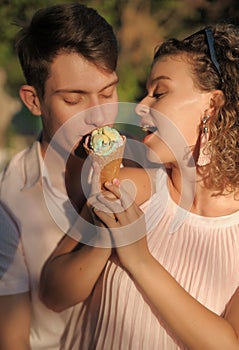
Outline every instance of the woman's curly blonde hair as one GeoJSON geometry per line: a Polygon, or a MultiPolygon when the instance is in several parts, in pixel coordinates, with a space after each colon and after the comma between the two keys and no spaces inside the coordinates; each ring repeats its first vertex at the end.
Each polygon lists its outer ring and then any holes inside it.
{"type": "Polygon", "coordinates": [[[224,95],[224,103],[219,109],[217,117],[209,122],[210,137],[211,159],[210,166],[206,168],[205,181],[208,187],[216,189],[221,194],[227,192],[239,192],[239,28],[231,24],[218,24],[210,28],[214,39],[214,46],[216,58],[218,62],[220,71],[216,67],[211,58],[208,44],[204,30],[198,32],[183,40],[168,39],[156,49],[153,63],[163,56],[170,55],[181,55],[186,53],[192,66],[195,85],[202,91],[210,91],[220,89],[224,95]]]}

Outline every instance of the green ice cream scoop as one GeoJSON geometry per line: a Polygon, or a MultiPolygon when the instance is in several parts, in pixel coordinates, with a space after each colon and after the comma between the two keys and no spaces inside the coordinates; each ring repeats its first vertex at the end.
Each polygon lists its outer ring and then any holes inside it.
{"type": "Polygon", "coordinates": [[[108,126],[104,126],[93,131],[91,135],[90,142],[90,149],[92,149],[94,153],[103,156],[109,155],[111,153],[116,149],[123,144],[123,140],[122,137],[117,130],[108,126]]]}

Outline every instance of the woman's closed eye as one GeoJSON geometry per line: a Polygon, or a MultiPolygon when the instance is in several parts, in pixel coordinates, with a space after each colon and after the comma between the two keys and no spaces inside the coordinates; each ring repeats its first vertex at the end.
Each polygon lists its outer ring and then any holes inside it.
{"type": "Polygon", "coordinates": [[[165,92],[162,93],[154,92],[152,96],[153,98],[160,99],[164,94],[165,96],[165,92]]]}

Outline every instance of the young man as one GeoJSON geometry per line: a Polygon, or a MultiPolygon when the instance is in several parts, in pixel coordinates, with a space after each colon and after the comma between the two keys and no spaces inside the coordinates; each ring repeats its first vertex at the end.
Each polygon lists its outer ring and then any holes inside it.
{"type": "MultiPolygon", "coordinates": [[[[57,314],[46,308],[39,299],[38,290],[41,269],[45,261],[65,234],[53,220],[46,205],[42,185],[43,162],[48,146],[58,129],[77,113],[108,102],[117,102],[117,94],[116,87],[118,79],[115,71],[117,62],[117,43],[111,27],[96,11],[79,4],[66,4],[49,7],[36,12],[29,25],[20,30],[17,40],[17,51],[27,84],[20,87],[20,96],[23,102],[34,115],[42,118],[42,136],[29,148],[16,155],[1,175],[0,197],[5,209],[0,228],[0,239],[3,243],[0,250],[0,349],[36,350],[43,349],[55,350],[64,349],[64,332],[67,328],[67,323],[71,315],[72,309],[57,314]],[[4,221],[11,222],[7,230],[4,221]]],[[[72,154],[67,164],[66,179],[69,195],[79,211],[84,203],[84,195],[79,182],[74,179],[80,179],[81,160],[72,154]]],[[[111,122],[104,120],[104,115],[87,113],[81,118],[79,142],[81,137],[99,126],[111,122]]],[[[53,200],[56,193],[52,191],[53,200]]]]}

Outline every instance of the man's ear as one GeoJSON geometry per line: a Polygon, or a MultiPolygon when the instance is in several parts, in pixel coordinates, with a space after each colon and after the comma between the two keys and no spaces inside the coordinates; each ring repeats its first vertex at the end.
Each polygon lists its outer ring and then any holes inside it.
{"type": "Polygon", "coordinates": [[[37,115],[40,116],[41,114],[41,106],[39,98],[36,92],[35,88],[30,85],[22,85],[19,92],[20,97],[23,102],[33,115],[37,115]]]}

